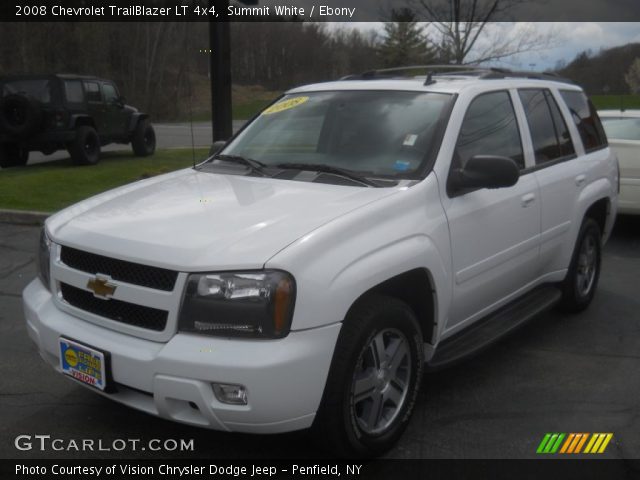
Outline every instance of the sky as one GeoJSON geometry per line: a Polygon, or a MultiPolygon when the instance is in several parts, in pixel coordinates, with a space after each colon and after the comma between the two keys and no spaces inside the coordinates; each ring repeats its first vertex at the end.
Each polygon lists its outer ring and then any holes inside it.
{"type": "MultiPolygon", "coordinates": [[[[485,45],[495,35],[510,35],[523,30],[544,34],[551,33],[552,41],[548,47],[540,50],[517,55],[501,62],[487,65],[540,71],[554,68],[559,60],[568,63],[580,52],[589,49],[595,53],[602,49],[636,42],[640,44],[640,23],[635,22],[517,22],[494,22],[487,27],[487,34],[483,40],[485,45]]],[[[382,35],[383,31],[382,23],[373,22],[342,24],[365,31],[375,31],[382,35]]],[[[477,48],[483,48],[483,44],[480,40],[477,48]]]]}

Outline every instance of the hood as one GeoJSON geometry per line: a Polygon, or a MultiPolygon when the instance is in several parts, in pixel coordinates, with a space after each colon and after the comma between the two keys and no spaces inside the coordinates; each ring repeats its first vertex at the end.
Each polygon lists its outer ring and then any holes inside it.
{"type": "Polygon", "coordinates": [[[359,207],[394,193],[396,188],[366,188],[202,172],[188,169],[121,187],[81,202],[58,213],[47,221],[47,230],[54,242],[99,254],[180,271],[197,271],[250,268],[261,268],[268,259],[299,238],[326,223],[359,207]]]}

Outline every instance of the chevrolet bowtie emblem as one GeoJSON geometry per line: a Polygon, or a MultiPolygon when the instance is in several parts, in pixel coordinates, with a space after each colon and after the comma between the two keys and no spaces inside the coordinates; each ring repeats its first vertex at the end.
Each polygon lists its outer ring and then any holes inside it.
{"type": "Polygon", "coordinates": [[[95,297],[103,299],[110,299],[113,295],[117,287],[115,284],[110,283],[111,277],[105,276],[98,274],[95,278],[91,279],[87,282],[87,288],[92,291],[95,297]]]}

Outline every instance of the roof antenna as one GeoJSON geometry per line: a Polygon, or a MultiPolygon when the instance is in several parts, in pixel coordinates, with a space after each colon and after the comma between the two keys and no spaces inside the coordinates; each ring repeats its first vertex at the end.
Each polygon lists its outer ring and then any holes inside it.
{"type": "Polygon", "coordinates": [[[189,24],[185,22],[185,44],[187,54],[186,57],[186,71],[187,79],[188,99],[189,111],[190,131],[191,137],[192,159],[192,165],[194,169],[196,167],[195,150],[195,145],[193,121],[193,114],[192,99],[193,93],[191,77],[190,64],[190,59],[191,53],[189,41],[189,30],[186,26],[189,24]]]}

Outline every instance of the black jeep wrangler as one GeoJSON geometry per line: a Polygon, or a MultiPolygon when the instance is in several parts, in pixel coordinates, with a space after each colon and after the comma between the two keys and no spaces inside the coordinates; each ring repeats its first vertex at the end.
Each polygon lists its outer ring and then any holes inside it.
{"type": "Polygon", "coordinates": [[[30,151],[40,151],[47,155],[57,150],[67,149],[73,161],[78,164],[90,165],[98,163],[101,146],[111,143],[131,144],[135,155],[146,156],[154,154],[156,141],[155,133],[147,115],[126,104],[114,82],[93,77],[73,75],[43,75],[39,76],[24,76],[0,77],[0,167],[6,167],[26,165],[30,151]]]}

